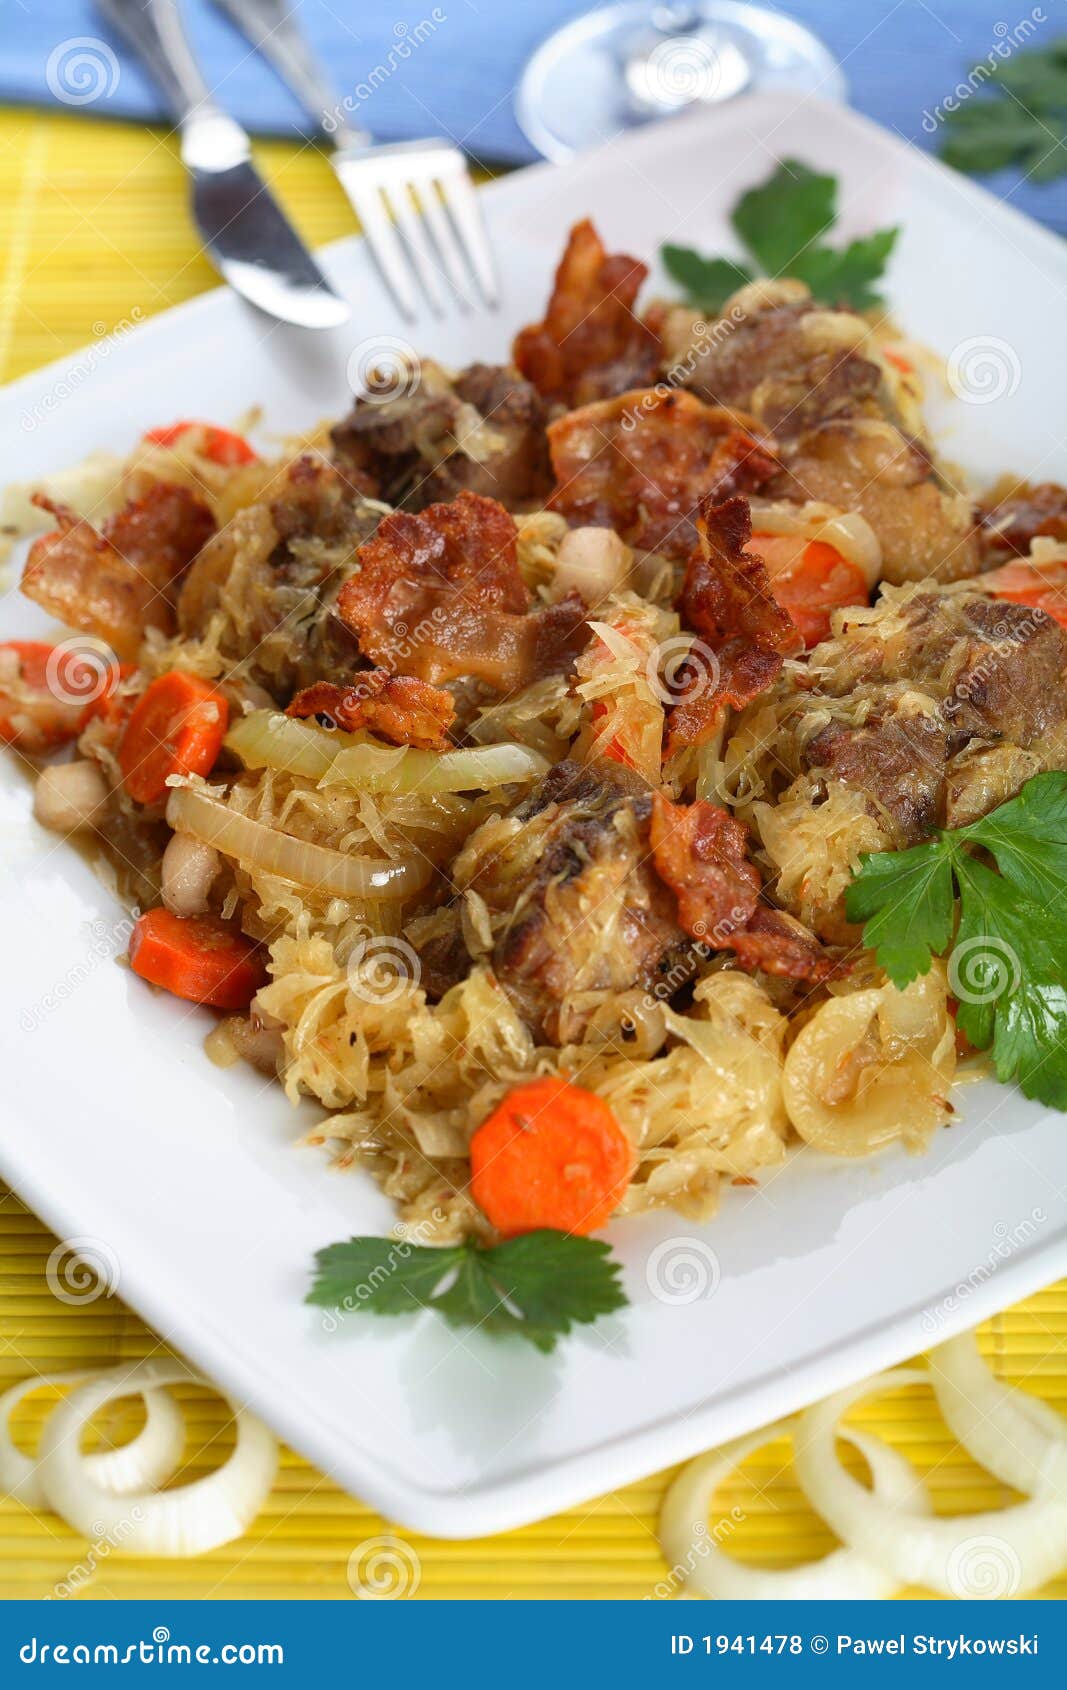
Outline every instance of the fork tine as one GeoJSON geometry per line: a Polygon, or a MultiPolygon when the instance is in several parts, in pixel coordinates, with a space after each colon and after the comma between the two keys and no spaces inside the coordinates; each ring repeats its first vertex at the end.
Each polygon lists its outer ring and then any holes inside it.
{"type": "Polygon", "coordinates": [[[417,317],[417,302],[411,279],[411,271],[395,229],[386,211],[379,186],[373,182],[365,185],[350,177],[346,183],[351,201],[357,213],[365,235],[384,277],[404,315],[411,321],[417,317]]]}
{"type": "Polygon", "coordinates": [[[446,171],[441,172],[439,178],[443,196],[457,229],[462,245],[487,302],[493,307],[500,301],[490,249],[475,191],[463,156],[457,152],[446,171]]]}
{"type": "Polygon", "coordinates": [[[389,188],[387,199],[405,241],[412,264],[424,292],[435,314],[443,315],[444,307],[435,263],[428,244],[421,217],[417,214],[411,198],[410,183],[400,180],[389,188]]]}
{"type": "Polygon", "coordinates": [[[428,177],[420,177],[414,182],[425,221],[428,225],[453,289],[465,309],[472,309],[474,304],[470,291],[471,275],[464,265],[458,244],[450,222],[444,211],[435,181],[428,177]]]}

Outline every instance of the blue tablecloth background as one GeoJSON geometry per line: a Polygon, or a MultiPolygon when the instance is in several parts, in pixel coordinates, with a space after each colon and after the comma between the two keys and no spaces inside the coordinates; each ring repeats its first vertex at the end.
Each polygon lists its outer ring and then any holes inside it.
{"type": "MultiPolygon", "coordinates": [[[[381,140],[447,133],[478,159],[492,163],[522,163],[535,156],[514,121],[513,94],[523,66],[533,49],[558,25],[590,7],[579,0],[423,0],[293,0],[312,41],[331,68],[342,93],[352,90],[380,64],[397,65],[361,104],[359,117],[381,140]],[[418,33],[424,38],[401,61],[396,56],[397,43],[418,33]]],[[[1031,41],[1035,46],[1067,33],[1066,0],[1044,0],[1044,5],[1007,7],[1002,0],[790,0],[781,9],[812,27],[843,64],[854,106],[923,147],[933,148],[936,139],[923,129],[923,113],[936,107],[975,63],[1024,17],[1037,20],[1031,41]]],[[[111,92],[78,109],[91,114],[156,121],[165,115],[155,89],[100,19],[92,0],[0,0],[0,102],[54,103],[47,72],[49,60],[60,44],[101,37],[115,49],[120,73],[111,92]]],[[[300,110],[270,68],[206,0],[184,0],[187,23],[208,80],[224,105],[254,133],[300,132],[300,110]]],[[[988,184],[1024,210],[1067,233],[1067,178],[1041,187],[1024,182],[1013,172],[1002,172],[988,184]]]]}

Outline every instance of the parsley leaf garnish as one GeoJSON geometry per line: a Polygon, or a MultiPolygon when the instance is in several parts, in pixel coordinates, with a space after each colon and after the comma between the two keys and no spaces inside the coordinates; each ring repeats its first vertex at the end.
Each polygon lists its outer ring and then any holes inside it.
{"type": "Polygon", "coordinates": [[[865,310],[880,304],[880,296],[873,285],[883,274],[898,234],[897,228],[889,228],[855,240],[842,250],[814,246],[803,253],[787,273],[806,283],[814,298],[835,303],[845,302],[857,310],[865,310]]]}
{"type": "Polygon", "coordinates": [[[973,68],[970,81],[978,85],[991,84],[987,91],[944,114],[945,136],[940,156],[960,170],[983,175],[1017,163],[1032,181],[1049,181],[1067,172],[1067,38],[1061,38],[1044,48],[1021,51],[992,65],[988,61],[973,68]]]}
{"type": "Polygon", "coordinates": [[[753,260],[753,266],[723,257],[706,258],[688,248],[665,244],[661,254],[666,270],[686,290],[687,302],[707,312],[717,312],[735,290],[758,274],[793,277],[807,283],[815,299],[863,310],[880,302],[873,285],[882,275],[899,231],[889,228],[853,241],[841,250],[826,245],[823,239],[836,220],[837,178],[817,173],[799,160],[785,160],[766,182],[742,194],[732,213],[732,226],[753,260]]]}
{"type": "Polygon", "coordinates": [[[950,984],[958,1002],[957,1023],[976,1049],[990,1049],[999,1080],[1017,1080],[1025,1095],[1067,1110],[1067,773],[1055,771],[1033,777],[1016,796],[970,826],[941,832],[933,841],[904,851],[867,854],[845,898],[848,919],[864,923],[864,940],[899,988],[929,969],[933,957],[952,949],[950,984]],[[993,858],[998,874],[976,852],[976,848],[993,858]]]}
{"type": "Polygon", "coordinates": [[[542,1228],[488,1248],[471,1239],[458,1246],[428,1247],[385,1238],[362,1237],[329,1246],[316,1253],[316,1277],[306,1300],[312,1304],[349,1313],[402,1314],[425,1308],[436,1309],[452,1327],[475,1327],[494,1335],[510,1334],[523,1338],[547,1354],[574,1324],[588,1323],[629,1304],[619,1281],[620,1267],[606,1242],[542,1228]]]}
{"type": "Polygon", "coordinates": [[[933,955],[943,953],[951,940],[954,923],[953,862],[942,842],[938,841],[903,851],[870,854],[862,858],[862,871],[847,891],[846,910],[850,922],[864,923],[864,943],[877,951],[878,960],[895,986],[901,989],[930,967],[933,955]]]}
{"type": "Polygon", "coordinates": [[[792,266],[829,230],[836,218],[836,179],[830,175],[820,175],[798,160],[783,161],[765,183],[742,194],[730,218],[735,231],[766,275],[793,274],[792,266]]]}
{"type": "Polygon", "coordinates": [[[753,279],[753,271],[727,258],[705,259],[692,249],[666,244],[661,247],[661,255],[666,271],[683,287],[690,302],[709,312],[718,311],[727,298],[739,288],[753,279]]]}

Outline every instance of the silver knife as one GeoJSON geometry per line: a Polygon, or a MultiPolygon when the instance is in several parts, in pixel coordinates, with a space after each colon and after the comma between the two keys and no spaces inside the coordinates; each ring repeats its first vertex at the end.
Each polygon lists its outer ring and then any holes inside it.
{"type": "Polygon", "coordinates": [[[250,143],[244,130],[214,103],[187,41],[175,0],[97,0],[98,9],[135,51],[163,93],[175,117],[181,136],[181,154],[192,179],[192,209],[209,257],[226,281],[249,302],[282,321],[312,329],[338,326],[350,317],[350,305],[333,290],[251,162],[250,143]]]}

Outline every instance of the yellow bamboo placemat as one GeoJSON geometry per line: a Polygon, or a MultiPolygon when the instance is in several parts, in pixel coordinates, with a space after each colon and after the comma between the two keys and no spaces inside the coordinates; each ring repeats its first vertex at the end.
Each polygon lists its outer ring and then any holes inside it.
{"type": "MultiPolygon", "coordinates": [[[[215,283],[185,217],[185,181],[171,141],[162,134],[65,115],[0,112],[0,381],[97,340],[119,323],[166,308],[215,283]]],[[[0,1501],[0,1598],[80,1594],[98,1597],[351,1598],[346,1572],[351,1553],[391,1528],[287,1451],[269,1505],[242,1541],[185,1563],[86,1557],[87,1544],[53,1516],[0,1501]]],[[[669,1573],[655,1543],[655,1520],[669,1472],[537,1525],[471,1543],[449,1543],[396,1532],[413,1554],[420,1598],[640,1598],[657,1593],[669,1573]]],[[[44,1271],[55,1240],[17,1198],[0,1187],[0,1388],[32,1373],[128,1361],[158,1351],[155,1335],[114,1298],[67,1304],[54,1297],[44,1271]]],[[[739,1506],[744,1517],[729,1546],[740,1557],[782,1565],[820,1555],[833,1541],[803,1502],[779,1446],[760,1452],[730,1484],[723,1506],[739,1506]]],[[[866,1408],[862,1422],[904,1451],[931,1483],[938,1511],[948,1513],[998,1507],[1012,1498],[959,1450],[924,1394],[885,1399],[866,1408]]],[[[1067,1281],[989,1322],[981,1338],[1003,1376],[1032,1390],[1067,1414],[1067,1281]]],[[[319,243],[350,231],[350,212],[326,164],[309,149],[275,142],[258,149],[269,176],[308,240],[319,243]]],[[[193,1436],[189,1472],[206,1470],[226,1443],[226,1412],[204,1393],[188,1392],[186,1405],[193,1436]]],[[[15,1429],[30,1448],[47,1399],[42,1393],[16,1418],[15,1429]]],[[[1067,1573],[1042,1594],[1067,1597],[1067,1573]]],[[[119,1420],[102,1430],[121,1436],[119,1420]]]]}

